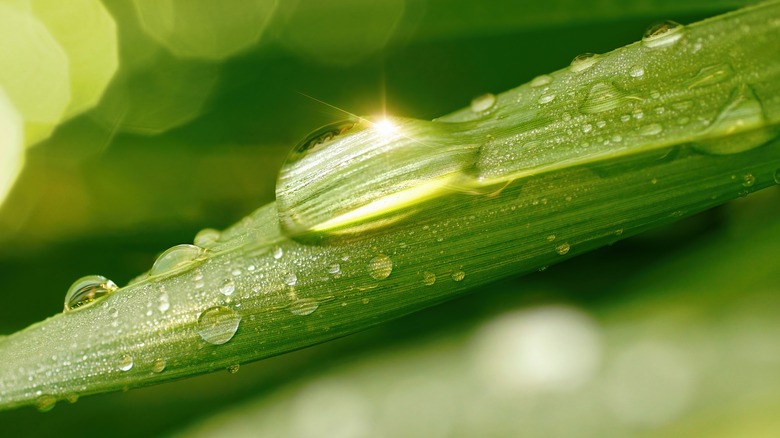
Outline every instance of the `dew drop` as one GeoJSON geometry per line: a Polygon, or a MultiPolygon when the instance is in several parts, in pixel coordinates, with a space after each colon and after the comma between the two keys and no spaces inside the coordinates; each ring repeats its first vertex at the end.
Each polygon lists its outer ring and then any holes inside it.
{"type": "Polygon", "coordinates": [[[319,306],[319,302],[317,300],[310,298],[304,298],[302,299],[297,299],[290,305],[289,309],[292,314],[299,316],[306,316],[311,314],[317,310],[319,306]]]}
{"type": "Polygon", "coordinates": [[[220,240],[221,234],[218,230],[211,228],[205,228],[196,234],[193,240],[194,245],[199,247],[206,248],[211,248],[220,240]]]}
{"type": "Polygon", "coordinates": [[[393,263],[390,258],[383,254],[380,254],[373,258],[372,258],[368,265],[369,275],[373,278],[379,280],[389,277],[392,271],[393,267],[393,263]]]}
{"type": "Polygon", "coordinates": [[[37,397],[35,401],[35,405],[36,409],[40,412],[46,412],[50,411],[55,407],[57,399],[52,395],[44,394],[37,397]]]}
{"type": "Polygon", "coordinates": [[[775,137],[776,133],[772,130],[766,127],[766,119],[762,105],[759,101],[750,87],[745,86],[733,93],[729,102],[705,133],[709,139],[694,143],[694,147],[699,151],[711,154],[720,155],[739,153],[756,148],[765,144],[775,137]]]}
{"type": "Polygon", "coordinates": [[[241,317],[238,313],[231,309],[221,306],[216,306],[207,309],[201,313],[198,319],[197,329],[198,333],[203,340],[214,345],[222,345],[232,339],[238,329],[241,317]]]}
{"type": "Polygon", "coordinates": [[[219,292],[224,295],[228,296],[232,295],[235,291],[235,283],[233,279],[229,278],[224,280],[221,284],[219,288],[219,292]]]}
{"type": "Polygon", "coordinates": [[[552,76],[546,74],[535,77],[530,83],[530,86],[536,88],[544,86],[549,85],[553,80],[552,76]]]}
{"type": "Polygon", "coordinates": [[[336,263],[335,263],[333,264],[332,264],[327,267],[327,271],[328,273],[333,275],[337,275],[341,273],[341,269],[340,264],[336,263]]]}
{"type": "Polygon", "coordinates": [[[660,134],[663,130],[663,128],[660,124],[655,123],[647,125],[640,127],[639,134],[645,136],[651,136],[660,134]]]}
{"type": "Polygon", "coordinates": [[[592,53],[584,53],[575,57],[572,61],[570,65],[571,71],[576,72],[581,72],[589,68],[598,62],[599,56],[592,53]]]}
{"type": "Polygon", "coordinates": [[[684,26],[673,21],[664,21],[650,26],[645,32],[642,39],[642,43],[645,47],[652,48],[659,48],[669,46],[679,41],[683,34],[684,26]]]}
{"type": "Polygon", "coordinates": [[[128,354],[123,354],[125,355],[122,355],[119,361],[117,366],[119,370],[124,371],[128,371],[132,368],[134,364],[134,360],[132,356],[128,354]]]}
{"type": "Polygon", "coordinates": [[[154,263],[149,273],[150,276],[156,276],[164,274],[169,274],[180,271],[190,266],[205,260],[205,250],[195,245],[181,244],[170,248],[161,254],[154,263]]]}
{"type": "Polygon", "coordinates": [[[424,273],[423,271],[423,284],[427,286],[430,286],[436,283],[436,277],[435,273],[429,271],[425,271],[424,273]]]}
{"type": "Polygon", "coordinates": [[[227,371],[231,374],[235,374],[239,371],[240,367],[240,364],[234,364],[227,367],[227,371]]]}
{"type": "Polygon", "coordinates": [[[75,281],[70,287],[66,294],[64,304],[64,312],[69,312],[89,305],[109,295],[118,289],[117,285],[113,282],[105,277],[97,275],[89,275],[81,278],[75,281]]]}
{"type": "Polygon", "coordinates": [[[632,66],[629,72],[629,75],[634,78],[641,78],[645,75],[645,71],[644,67],[640,66],[632,66]]]}
{"type": "Polygon", "coordinates": [[[560,255],[564,255],[568,253],[570,249],[570,245],[567,243],[562,243],[556,247],[556,252],[560,255]]]}
{"type": "Polygon", "coordinates": [[[152,371],[155,373],[160,373],[164,371],[167,365],[165,360],[161,358],[158,358],[153,362],[152,367],[152,371]]]}
{"type": "Polygon", "coordinates": [[[497,101],[496,96],[491,93],[487,93],[474,98],[471,102],[471,110],[478,113],[482,112],[487,111],[494,107],[497,101]]]}
{"type": "Polygon", "coordinates": [[[780,184],[780,168],[776,170],[775,171],[773,175],[774,181],[776,184],[780,184]]]}
{"type": "Polygon", "coordinates": [[[274,259],[280,259],[283,255],[283,249],[280,247],[275,247],[272,252],[274,259]]]}
{"type": "Polygon", "coordinates": [[[734,73],[733,68],[728,64],[719,64],[715,65],[709,66],[703,68],[693,77],[687,87],[690,89],[714,85],[725,81],[732,77],[734,73]]]}
{"type": "Polygon", "coordinates": [[[540,96],[538,100],[539,104],[546,104],[553,101],[557,95],[553,94],[545,94],[541,96],[540,96]]]}
{"type": "Polygon", "coordinates": [[[554,234],[550,234],[552,235],[548,235],[546,239],[548,240],[546,241],[552,242],[556,240],[556,235],[554,234]]]}
{"type": "Polygon", "coordinates": [[[108,313],[112,318],[116,318],[118,315],[118,310],[115,308],[112,307],[108,309],[108,313]]]}
{"type": "Polygon", "coordinates": [[[70,404],[74,404],[78,401],[79,397],[79,395],[75,393],[68,393],[65,397],[65,398],[70,404]]]}
{"type": "Polygon", "coordinates": [[[581,128],[583,133],[588,133],[592,131],[593,127],[591,124],[587,123],[584,123],[581,128]]]}
{"type": "Polygon", "coordinates": [[[743,175],[743,179],[742,186],[746,187],[750,187],[754,185],[756,179],[754,175],[750,173],[748,173],[743,175]]]}
{"type": "Polygon", "coordinates": [[[458,282],[462,281],[465,277],[465,272],[458,270],[459,271],[454,271],[451,275],[452,280],[458,282]]]}
{"type": "Polygon", "coordinates": [[[612,84],[603,82],[596,84],[591,88],[587,97],[580,108],[582,112],[590,114],[612,110],[626,104],[626,93],[619,90],[612,84]]]}
{"type": "Polygon", "coordinates": [[[294,272],[290,272],[286,274],[285,274],[283,279],[284,283],[288,286],[295,286],[297,283],[297,276],[294,272]]]}

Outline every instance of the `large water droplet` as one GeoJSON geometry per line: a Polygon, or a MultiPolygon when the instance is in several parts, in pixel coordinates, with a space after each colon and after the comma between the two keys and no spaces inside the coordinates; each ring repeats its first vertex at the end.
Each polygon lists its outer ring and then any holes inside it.
{"type": "Polygon", "coordinates": [[[90,305],[96,301],[101,299],[119,289],[116,284],[110,280],[102,276],[96,275],[89,275],[81,278],[75,281],[70,287],[66,294],[64,304],[64,311],[67,312],[90,305]]]}
{"type": "Polygon", "coordinates": [[[126,354],[123,355],[122,355],[117,365],[118,369],[122,371],[128,371],[133,368],[134,362],[133,356],[126,354]]]}
{"type": "Polygon", "coordinates": [[[465,277],[465,272],[458,270],[459,271],[454,271],[451,275],[452,280],[458,282],[462,281],[465,277]]]}
{"type": "Polygon", "coordinates": [[[425,271],[424,273],[423,271],[423,284],[427,286],[430,286],[436,283],[436,277],[435,273],[429,271],[425,271]]]}
{"type": "Polygon", "coordinates": [[[291,303],[289,309],[292,314],[300,316],[304,316],[309,315],[316,311],[320,304],[316,299],[308,298],[301,299],[297,299],[291,303]]]}
{"type": "Polygon", "coordinates": [[[225,343],[232,339],[238,329],[241,317],[238,313],[229,308],[221,306],[216,306],[207,309],[201,313],[198,320],[197,329],[198,333],[203,340],[214,345],[220,345],[225,343]]]}
{"type": "Polygon", "coordinates": [[[595,54],[591,53],[584,53],[575,57],[572,61],[570,67],[571,71],[576,72],[580,72],[585,70],[589,68],[595,64],[599,60],[599,56],[595,54]]]}
{"type": "Polygon", "coordinates": [[[170,248],[161,254],[154,263],[149,273],[150,276],[156,276],[164,274],[169,274],[181,271],[189,267],[199,263],[205,260],[205,250],[195,245],[181,244],[170,248]]]}
{"type": "Polygon", "coordinates": [[[664,21],[650,26],[645,32],[642,39],[642,44],[647,47],[652,48],[657,48],[669,46],[677,42],[683,36],[684,26],[673,21],[664,21]]]}
{"type": "Polygon", "coordinates": [[[693,147],[702,152],[718,155],[740,153],[764,145],[778,134],[772,129],[766,126],[766,119],[762,105],[759,101],[750,87],[745,86],[734,92],[729,102],[705,133],[708,139],[695,142],[693,147]]]}
{"type": "Polygon", "coordinates": [[[580,108],[583,113],[599,113],[617,108],[625,104],[627,97],[625,92],[618,90],[612,83],[597,83],[591,88],[585,101],[580,108]]]}
{"type": "Polygon", "coordinates": [[[51,410],[55,407],[57,401],[55,397],[48,394],[44,394],[37,397],[35,401],[35,405],[36,409],[40,412],[47,412],[51,410]]]}
{"type": "Polygon", "coordinates": [[[283,255],[283,249],[280,247],[275,247],[272,252],[274,259],[280,259],[283,255]]]}
{"type": "Polygon", "coordinates": [[[193,241],[194,245],[204,248],[211,248],[219,241],[221,234],[218,230],[210,228],[205,228],[197,233],[193,241]]]}
{"type": "Polygon", "coordinates": [[[556,247],[556,252],[560,255],[564,255],[568,253],[570,249],[570,244],[568,243],[562,243],[556,247]]]}
{"type": "Polygon", "coordinates": [[[373,278],[379,280],[389,277],[392,271],[393,267],[393,263],[390,258],[383,254],[380,254],[373,258],[372,258],[368,265],[369,275],[373,278]]]}
{"type": "Polygon", "coordinates": [[[235,291],[235,283],[233,279],[232,278],[228,278],[223,281],[219,288],[219,292],[224,295],[228,296],[232,295],[235,291]]]}
{"type": "Polygon", "coordinates": [[[734,73],[733,68],[728,64],[719,64],[715,65],[709,66],[703,68],[693,77],[687,87],[690,89],[714,85],[728,80],[734,73]]]}
{"type": "Polygon", "coordinates": [[[160,373],[164,371],[167,365],[165,360],[161,358],[158,358],[153,362],[152,367],[152,371],[155,373],[160,373]]]}
{"type": "Polygon", "coordinates": [[[494,107],[497,101],[497,99],[495,95],[491,93],[487,93],[474,98],[471,102],[471,110],[478,113],[482,112],[487,111],[494,107]]]}
{"type": "Polygon", "coordinates": [[[290,272],[285,274],[283,280],[286,285],[291,287],[296,285],[297,283],[297,276],[294,272],[290,272]]]}
{"type": "Polygon", "coordinates": [[[544,86],[549,85],[553,80],[552,76],[546,74],[535,77],[530,83],[530,86],[536,88],[544,86]]]}

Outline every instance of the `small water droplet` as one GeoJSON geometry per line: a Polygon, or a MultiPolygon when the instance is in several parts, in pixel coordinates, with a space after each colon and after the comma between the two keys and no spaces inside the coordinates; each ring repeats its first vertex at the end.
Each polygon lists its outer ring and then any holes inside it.
{"type": "Polygon", "coordinates": [[[317,300],[310,298],[305,298],[301,299],[297,299],[290,305],[289,309],[292,314],[300,316],[306,316],[311,314],[317,310],[320,304],[317,300]]]}
{"type": "Polygon", "coordinates": [[[280,247],[275,247],[272,252],[274,259],[280,259],[283,255],[283,249],[280,247]]]}
{"type": "Polygon", "coordinates": [[[212,247],[220,240],[221,234],[218,230],[211,228],[205,228],[197,233],[193,240],[194,245],[200,247],[204,248],[208,248],[212,247]]]}
{"type": "Polygon", "coordinates": [[[336,275],[340,274],[341,270],[340,264],[339,263],[335,263],[328,266],[327,271],[329,274],[336,275]]]}
{"type": "Polygon", "coordinates": [[[297,283],[297,276],[294,272],[290,272],[286,274],[285,274],[283,279],[284,283],[288,286],[295,286],[297,283]]]}
{"type": "Polygon", "coordinates": [[[465,277],[465,272],[458,270],[459,271],[454,271],[451,275],[452,280],[458,282],[462,281],[465,277]]]}
{"type": "Polygon", "coordinates": [[[570,245],[567,243],[562,243],[556,247],[556,252],[560,255],[564,255],[568,253],[570,249],[570,245]]]}
{"type": "Polygon", "coordinates": [[[582,112],[590,114],[612,110],[626,104],[626,94],[612,84],[600,82],[594,85],[591,88],[587,97],[580,109],[582,112]]]}
{"type": "Polygon", "coordinates": [[[645,72],[645,71],[644,67],[634,65],[636,66],[632,66],[629,72],[629,75],[634,78],[640,78],[644,76],[645,72]]]}
{"type": "Polygon", "coordinates": [[[571,71],[576,72],[581,72],[589,68],[598,62],[599,56],[592,53],[584,53],[575,57],[572,61],[570,65],[571,71]]]}
{"type": "Polygon", "coordinates": [[[118,310],[115,308],[112,307],[108,309],[108,313],[112,318],[116,318],[118,315],[118,310]]]}
{"type": "Polygon", "coordinates": [[[645,47],[652,48],[659,48],[669,46],[679,41],[683,34],[684,26],[673,21],[664,21],[650,26],[645,32],[642,39],[642,43],[645,47]]]}
{"type": "Polygon", "coordinates": [[[471,102],[471,110],[477,113],[487,111],[494,107],[497,101],[496,96],[491,93],[487,93],[474,98],[471,102]]]}
{"type": "Polygon", "coordinates": [[[548,235],[546,239],[548,240],[546,241],[552,242],[556,240],[556,235],[554,234],[550,234],[552,235],[548,235]]]}
{"type": "Polygon", "coordinates": [[[647,125],[640,127],[639,134],[645,136],[651,136],[660,134],[663,130],[663,128],[660,124],[655,123],[647,125]]]}
{"type": "Polygon", "coordinates": [[[582,128],[583,133],[587,133],[591,132],[593,128],[591,124],[587,123],[585,123],[584,125],[583,123],[581,130],[582,128]]]}
{"type": "Polygon", "coordinates": [[[535,77],[530,83],[530,86],[536,88],[541,87],[547,85],[549,85],[553,80],[552,76],[546,74],[535,77]]]}
{"type": "Polygon", "coordinates": [[[435,273],[429,271],[425,271],[424,273],[423,271],[423,284],[427,286],[433,285],[436,281],[436,277],[435,273]]]}
{"type": "Polygon", "coordinates": [[[155,373],[160,373],[164,371],[167,365],[165,360],[161,358],[158,358],[153,362],[152,367],[152,371],[155,373]]]}
{"type": "Polygon", "coordinates": [[[67,394],[66,394],[65,398],[70,404],[74,404],[78,401],[79,397],[79,395],[75,393],[69,393],[67,394]]]}
{"type": "Polygon", "coordinates": [[[749,187],[753,186],[756,180],[755,176],[750,173],[748,173],[743,175],[743,180],[742,185],[745,187],[749,187]]]}
{"type": "Polygon", "coordinates": [[[57,401],[55,397],[48,394],[44,394],[37,397],[35,401],[35,405],[36,409],[40,412],[47,412],[52,410],[55,406],[57,401]]]}
{"type": "Polygon", "coordinates": [[[640,109],[638,108],[634,110],[633,109],[632,114],[633,118],[637,120],[641,120],[644,116],[644,112],[640,109]]]}
{"type": "Polygon", "coordinates": [[[115,292],[118,288],[116,284],[105,277],[97,275],[90,275],[78,279],[72,284],[66,294],[64,304],[64,312],[68,312],[85,307],[115,292]]]}
{"type": "Polygon", "coordinates": [[[197,329],[198,333],[203,340],[214,345],[221,345],[232,339],[238,329],[241,317],[238,313],[231,309],[221,306],[216,306],[207,309],[201,313],[198,320],[197,329]]]}
{"type": "Polygon", "coordinates": [[[229,278],[224,280],[221,284],[219,288],[219,292],[224,295],[228,296],[232,295],[235,291],[235,283],[233,279],[229,278]]]}
{"type": "Polygon", "coordinates": [[[543,95],[539,97],[538,102],[541,104],[546,104],[553,101],[557,95],[553,94],[543,94],[543,95]]]}
{"type": "Polygon", "coordinates": [[[774,171],[773,177],[776,184],[780,184],[780,168],[774,171]]]}
{"type": "Polygon", "coordinates": [[[231,374],[235,374],[239,371],[240,367],[240,364],[234,364],[227,367],[227,371],[231,374]]]}
{"type": "Polygon", "coordinates": [[[393,263],[390,258],[383,254],[380,254],[373,258],[372,258],[368,265],[369,275],[373,278],[379,280],[389,277],[392,271],[393,267],[393,263]]]}
{"type": "Polygon", "coordinates": [[[125,355],[122,355],[119,361],[117,366],[119,370],[124,371],[128,371],[132,368],[134,364],[134,360],[132,356],[128,354],[123,354],[125,355]]]}
{"type": "Polygon", "coordinates": [[[161,254],[154,263],[149,273],[150,276],[155,276],[177,272],[197,263],[205,260],[205,250],[195,245],[183,244],[169,248],[161,254]]]}

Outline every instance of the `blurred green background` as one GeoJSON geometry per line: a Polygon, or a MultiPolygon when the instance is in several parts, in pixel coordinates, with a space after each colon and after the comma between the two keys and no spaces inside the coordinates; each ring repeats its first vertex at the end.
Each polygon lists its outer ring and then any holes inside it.
{"type": "MultiPolygon", "coordinates": [[[[74,279],[92,273],[108,276],[120,285],[149,268],[158,253],[175,244],[188,242],[203,227],[223,228],[274,198],[275,177],[288,149],[315,127],[344,118],[345,114],[307,96],[361,115],[388,114],[430,119],[467,105],[473,96],[510,89],[540,74],[564,67],[578,53],[607,51],[638,40],[646,26],[663,18],[688,23],[746,4],[738,0],[550,0],[543,2],[440,0],[221,0],[77,0],[0,0],[0,281],[6,305],[0,307],[0,333],[10,333],[60,311],[65,291],[74,279]],[[23,150],[24,166],[4,201],[3,190],[21,164],[18,153],[23,150]]],[[[220,373],[127,392],[88,397],[42,415],[31,408],[0,413],[0,428],[6,436],[104,436],[260,432],[267,436],[470,436],[515,436],[519,433],[558,436],[729,434],[726,423],[769,434],[780,429],[772,414],[780,404],[775,370],[780,363],[779,323],[775,322],[780,271],[773,243],[780,242],[777,218],[780,191],[773,189],[521,279],[509,279],[462,298],[348,338],[242,367],[237,374],[220,373]],[[727,361],[734,347],[748,359],[727,361]],[[536,365],[523,362],[529,356],[542,358],[536,365]]]]}

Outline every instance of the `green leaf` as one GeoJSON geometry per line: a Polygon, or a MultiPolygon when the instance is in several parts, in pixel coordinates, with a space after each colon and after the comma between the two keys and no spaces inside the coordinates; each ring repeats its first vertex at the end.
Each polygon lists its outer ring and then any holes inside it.
{"type": "Polygon", "coordinates": [[[202,253],[189,250],[166,252],[152,273],[102,299],[56,316],[7,337],[0,345],[0,406],[5,408],[34,403],[45,410],[58,399],[154,383],[224,368],[333,339],[456,296],[480,284],[531,271],[776,183],[780,152],[777,130],[780,123],[780,48],[776,40],[780,14],[780,3],[769,3],[677,29],[598,57],[578,60],[575,65],[498,96],[495,105],[480,111],[465,109],[434,122],[408,120],[397,124],[399,130],[387,135],[372,125],[306,151],[305,159],[289,161],[282,173],[278,204],[267,205],[221,234],[218,240],[201,238],[202,253]],[[352,216],[350,220],[325,227],[316,206],[352,216]],[[280,227],[279,212],[292,219],[301,218],[301,230],[280,227]],[[471,151],[454,160],[431,144],[471,151]],[[350,186],[334,185],[343,171],[351,171],[350,186]],[[394,178],[379,174],[382,162],[394,178]]]}

